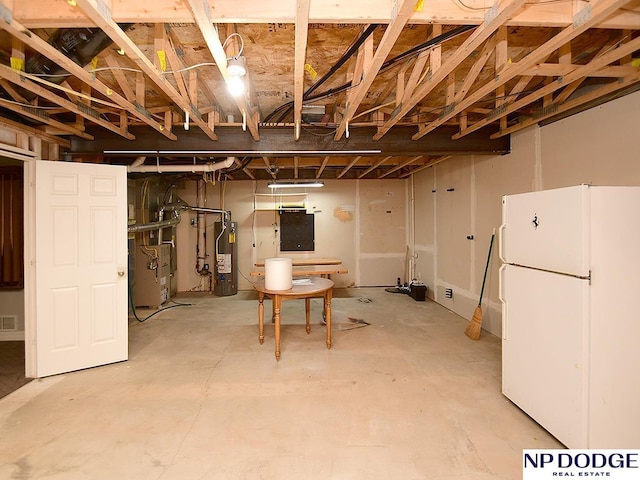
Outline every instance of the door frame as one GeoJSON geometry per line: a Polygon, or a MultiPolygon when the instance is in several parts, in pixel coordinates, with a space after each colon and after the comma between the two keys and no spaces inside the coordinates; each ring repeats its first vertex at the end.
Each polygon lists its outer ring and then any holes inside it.
{"type": "Polygon", "coordinates": [[[35,159],[24,162],[24,262],[24,299],[25,373],[26,377],[35,378],[36,368],[36,340],[37,326],[36,303],[36,275],[35,271],[36,227],[35,218],[36,214],[35,195],[35,159]]]}

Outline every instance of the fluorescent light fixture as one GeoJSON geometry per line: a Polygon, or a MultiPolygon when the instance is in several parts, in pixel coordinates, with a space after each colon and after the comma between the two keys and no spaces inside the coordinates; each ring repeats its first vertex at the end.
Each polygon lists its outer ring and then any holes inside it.
{"type": "Polygon", "coordinates": [[[323,187],[324,183],[319,181],[305,182],[298,182],[294,181],[288,182],[276,182],[268,183],[267,187],[272,189],[285,188],[314,188],[323,187]]]}

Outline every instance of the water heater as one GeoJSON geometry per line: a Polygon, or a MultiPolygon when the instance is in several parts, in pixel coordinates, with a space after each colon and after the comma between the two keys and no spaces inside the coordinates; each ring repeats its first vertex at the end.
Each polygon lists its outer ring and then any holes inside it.
{"type": "Polygon", "coordinates": [[[214,294],[218,296],[228,296],[237,294],[238,287],[237,280],[237,222],[225,221],[214,223],[214,236],[216,260],[214,264],[214,294]]]}

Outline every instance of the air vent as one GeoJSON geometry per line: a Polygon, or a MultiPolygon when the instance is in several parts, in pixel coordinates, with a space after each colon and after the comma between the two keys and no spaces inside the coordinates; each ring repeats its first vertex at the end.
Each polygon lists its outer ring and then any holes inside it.
{"type": "Polygon", "coordinates": [[[7,315],[3,316],[0,316],[0,331],[10,331],[14,332],[17,331],[17,316],[12,316],[7,315]]]}
{"type": "Polygon", "coordinates": [[[326,112],[324,105],[302,105],[302,118],[304,122],[309,123],[315,123],[322,122],[326,112]]]}

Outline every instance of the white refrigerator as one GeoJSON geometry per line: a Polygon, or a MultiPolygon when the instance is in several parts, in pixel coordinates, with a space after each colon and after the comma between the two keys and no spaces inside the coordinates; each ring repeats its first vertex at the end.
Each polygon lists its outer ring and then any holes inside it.
{"type": "Polygon", "coordinates": [[[500,297],[502,304],[502,393],[569,448],[640,448],[640,187],[581,186],[503,196],[502,226],[499,232],[499,253],[503,263],[500,270],[500,297]]]}

